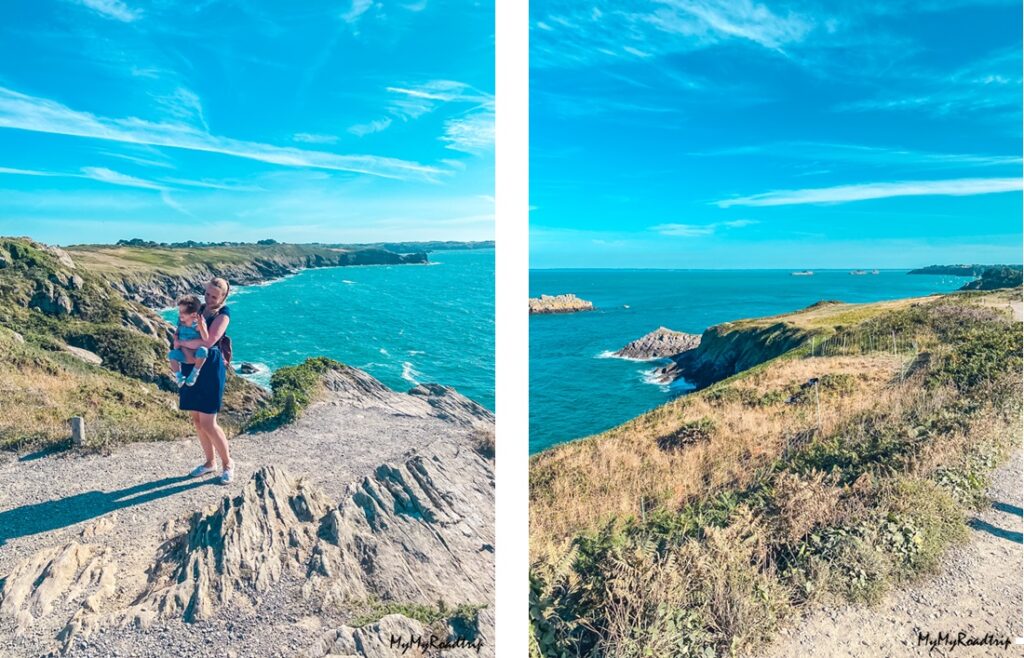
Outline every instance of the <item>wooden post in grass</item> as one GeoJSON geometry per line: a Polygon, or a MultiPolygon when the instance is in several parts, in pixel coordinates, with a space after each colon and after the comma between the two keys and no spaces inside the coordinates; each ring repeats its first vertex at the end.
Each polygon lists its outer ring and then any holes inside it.
{"type": "Polygon", "coordinates": [[[84,418],[79,416],[70,418],[70,422],[72,437],[72,444],[77,447],[83,446],[85,439],[85,427],[84,418]]]}
{"type": "Polygon", "coordinates": [[[816,378],[815,385],[815,392],[817,412],[817,425],[819,436],[821,432],[821,414],[820,399],[819,382],[816,378]]]}

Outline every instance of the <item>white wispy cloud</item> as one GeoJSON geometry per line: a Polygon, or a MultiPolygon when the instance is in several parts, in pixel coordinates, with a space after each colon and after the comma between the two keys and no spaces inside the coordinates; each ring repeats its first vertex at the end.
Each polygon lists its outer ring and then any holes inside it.
{"type": "Polygon", "coordinates": [[[161,190],[165,189],[165,187],[153,182],[121,173],[104,167],[83,167],[82,170],[83,177],[111,184],[144,189],[161,190]]]}
{"type": "Polygon", "coordinates": [[[816,17],[809,13],[774,10],[767,5],[751,0],[638,0],[629,4],[610,0],[598,0],[594,3],[554,5],[554,9],[532,24],[536,29],[531,46],[532,52],[531,67],[591,65],[596,61],[642,60],[670,53],[692,51],[732,40],[748,42],[781,53],[789,46],[802,43],[818,27],[816,17]]]}
{"type": "Polygon", "coordinates": [[[691,224],[673,223],[661,224],[650,227],[651,230],[667,236],[684,237],[698,237],[711,235],[721,228],[741,228],[757,224],[758,220],[744,219],[733,220],[703,224],[691,224]]]}
{"type": "Polygon", "coordinates": [[[338,136],[326,134],[300,132],[301,133],[296,133],[291,137],[294,141],[302,143],[321,144],[335,144],[338,140],[338,136]]]}
{"type": "Polygon", "coordinates": [[[342,16],[342,20],[351,24],[357,22],[373,5],[373,0],[352,0],[350,7],[342,16]]]}
{"type": "Polygon", "coordinates": [[[494,103],[493,95],[482,92],[465,83],[451,80],[432,80],[416,85],[390,86],[385,89],[395,97],[388,104],[389,113],[405,120],[414,119],[434,110],[446,103],[470,103],[492,108],[494,103]]]}
{"type": "Polygon", "coordinates": [[[126,3],[121,0],[72,0],[77,4],[86,7],[107,18],[123,22],[132,22],[141,17],[141,11],[129,7],[126,3]]]}
{"type": "Polygon", "coordinates": [[[369,155],[346,155],[259,143],[218,136],[185,124],[174,122],[153,122],[134,117],[115,119],[75,110],[53,100],[28,95],[0,86],[0,127],[127,143],[166,147],[227,155],[281,166],[313,168],[358,173],[388,178],[403,179],[413,178],[430,180],[443,172],[438,168],[406,160],[369,155]]]}
{"type": "Polygon", "coordinates": [[[60,176],[63,174],[37,170],[30,170],[6,167],[0,167],[0,174],[9,175],[21,175],[28,176],[49,177],[60,176]]]}
{"type": "Polygon", "coordinates": [[[716,42],[729,38],[744,39],[773,50],[779,50],[788,44],[801,41],[814,26],[809,18],[790,12],[784,15],[772,11],[765,5],[747,0],[659,0],[665,8],[657,9],[646,19],[658,28],[666,32],[696,39],[701,42],[716,42]]]}
{"type": "Polygon", "coordinates": [[[493,147],[495,136],[495,116],[493,112],[483,111],[466,116],[450,119],[445,122],[444,133],[440,138],[446,144],[446,148],[471,153],[480,153],[493,147]]]}
{"type": "Polygon", "coordinates": [[[365,123],[353,125],[347,131],[360,137],[370,134],[380,132],[388,128],[392,123],[392,119],[388,116],[365,123]]]}
{"type": "Polygon", "coordinates": [[[194,122],[208,132],[209,127],[206,121],[201,100],[195,92],[183,86],[179,86],[170,93],[154,96],[157,103],[167,114],[175,119],[190,123],[194,122]]]}
{"type": "Polygon", "coordinates": [[[698,152],[691,152],[686,155],[704,157],[748,157],[752,155],[767,155],[786,159],[862,163],[881,165],[900,164],[933,167],[960,166],[976,166],[980,167],[1021,165],[1021,156],[1013,155],[956,153],[948,153],[921,151],[896,147],[827,142],[785,141],[781,142],[728,147],[698,152]]]}
{"type": "Polygon", "coordinates": [[[135,177],[102,167],[83,167],[81,177],[109,184],[127,187],[157,191],[162,202],[170,208],[182,214],[189,215],[189,211],[172,197],[170,188],[155,182],[135,177]]]}
{"type": "Polygon", "coordinates": [[[1016,191],[1022,189],[1021,178],[970,178],[943,180],[884,182],[792,190],[780,190],[731,199],[726,199],[715,202],[719,207],[726,208],[734,206],[773,206],[811,204],[833,204],[893,197],[938,195],[945,196],[966,196],[1016,191]]]}

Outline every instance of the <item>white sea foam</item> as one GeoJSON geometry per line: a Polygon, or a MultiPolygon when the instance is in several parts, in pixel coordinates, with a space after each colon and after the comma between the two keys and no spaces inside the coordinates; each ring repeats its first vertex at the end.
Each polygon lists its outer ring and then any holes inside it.
{"type": "Polygon", "coordinates": [[[425,352],[421,350],[409,350],[407,353],[411,356],[421,355],[425,354],[425,352]]]}
{"type": "Polygon", "coordinates": [[[381,347],[380,349],[379,347],[379,353],[385,356],[390,356],[390,355],[389,351],[385,348],[381,347]]]}
{"type": "Polygon", "coordinates": [[[239,370],[239,364],[233,365],[236,374],[255,383],[261,387],[269,389],[272,372],[271,368],[267,364],[260,362],[248,362],[256,368],[256,373],[242,374],[239,370]]]}
{"type": "Polygon", "coordinates": [[[595,358],[602,359],[618,359],[628,361],[644,363],[661,360],[658,358],[644,359],[622,356],[610,350],[605,350],[595,356],[595,358]]]}
{"type": "Polygon", "coordinates": [[[658,386],[662,391],[667,392],[670,390],[670,384],[659,380],[657,374],[657,368],[654,368],[646,370],[640,371],[641,379],[644,383],[658,386]]]}
{"type": "Polygon", "coordinates": [[[417,386],[420,382],[416,378],[422,374],[415,370],[411,362],[407,361],[403,363],[402,372],[402,378],[417,386]]]}
{"type": "Polygon", "coordinates": [[[353,285],[357,282],[350,280],[344,280],[343,278],[342,283],[350,285],[353,285]]]}

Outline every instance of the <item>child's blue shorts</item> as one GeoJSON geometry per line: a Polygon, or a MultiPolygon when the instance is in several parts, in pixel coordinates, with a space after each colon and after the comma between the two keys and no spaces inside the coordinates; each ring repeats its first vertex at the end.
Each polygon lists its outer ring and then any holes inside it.
{"type": "MultiPolygon", "coordinates": [[[[168,354],[168,359],[183,363],[187,361],[184,352],[179,349],[172,349],[168,354]]],[[[208,355],[208,348],[204,347],[197,347],[194,354],[196,359],[205,359],[208,355]]]]}

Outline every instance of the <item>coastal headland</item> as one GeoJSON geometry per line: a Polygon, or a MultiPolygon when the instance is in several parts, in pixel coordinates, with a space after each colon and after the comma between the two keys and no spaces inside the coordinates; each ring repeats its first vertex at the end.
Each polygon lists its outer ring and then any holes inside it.
{"type": "MultiPolygon", "coordinates": [[[[956,576],[949,548],[974,538],[992,472],[1020,447],[1021,371],[1020,287],[986,292],[971,291],[866,304],[822,302],[792,313],[725,323],[705,330],[698,346],[679,355],[672,366],[698,389],[599,435],[554,446],[530,458],[531,629],[536,651],[552,656],[569,647],[583,655],[621,651],[635,655],[763,655],[765,644],[799,626],[802,616],[814,610],[856,609],[926,583],[931,575],[956,576]]],[[[999,608],[1007,619],[1019,618],[1019,609],[999,608]]],[[[805,634],[795,652],[816,642],[805,634]]],[[[1002,567],[1019,579],[1019,563],[1002,567]]],[[[1014,629],[992,627],[1003,636],[1014,629]]]]}

